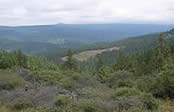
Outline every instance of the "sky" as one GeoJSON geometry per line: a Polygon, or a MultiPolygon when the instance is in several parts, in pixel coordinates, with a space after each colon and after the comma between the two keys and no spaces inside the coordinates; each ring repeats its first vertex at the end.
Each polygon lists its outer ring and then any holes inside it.
{"type": "Polygon", "coordinates": [[[79,24],[110,23],[135,23],[140,24],[144,23],[153,24],[174,24],[174,0],[0,0],[0,25],[8,25],[12,26],[27,25],[50,24],[56,24],[60,23],[71,24],[79,24]]]}

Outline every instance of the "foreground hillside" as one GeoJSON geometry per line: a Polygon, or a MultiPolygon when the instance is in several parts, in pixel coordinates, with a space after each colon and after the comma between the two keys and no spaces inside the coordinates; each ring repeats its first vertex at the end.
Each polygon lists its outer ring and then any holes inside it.
{"type": "MultiPolygon", "coordinates": [[[[168,43],[164,34],[160,34],[154,46],[154,48],[146,49],[146,51],[138,51],[137,55],[130,55],[120,52],[116,62],[111,65],[105,64],[103,58],[99,56],[96,61],[94,71],[84,71],[83,64],[79,64],[76,60],[73,59],[72,51],[70,49],[67,54],[67,58],[63,64],[58,64],[48,61],[45,57],[27,56],[20,51],[11,52],[1,51],[0,56],[0,111],[5,112],[174,112],[173,104],[174,92],[173,93],[174,85],[174,62],[173,64],[174,56],[174,47],[168,43]]],[[[114,57],[108,57],[113,59],[114,57]]]]}

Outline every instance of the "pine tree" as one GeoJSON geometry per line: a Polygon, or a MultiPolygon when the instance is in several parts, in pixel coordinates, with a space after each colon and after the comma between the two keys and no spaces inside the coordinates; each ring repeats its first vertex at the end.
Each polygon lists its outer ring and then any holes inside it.
{"type": "Polygon", "coordinates": [[[64,63],[63,68],[65,69],[77,71],[78,69],[77,64],[73,58],[72,50],[70,49],[69,49],[67,54],[67,58],[65,62],[64,63]]]}
{"type": "Polygon", "coordinates": [[[102,57],[98,57],[98,62],[97,60],[96,68],[97,72],[101,72],[101,69],[104,65],[104,61],[102,57]]]}
{"type": "Polygon", "coordinates": [[[127,56],[123,51],[120,51],[119,54],[118,58],[116,60],[116,64],[113,65],[114,72],[115,71],[124,70],[129,71],[133,71],[133,65],[134,67],[133,63],[133,59],[132,61],[133,57],[132,59],[131,56],[127,56]]]}
{"type": "Polygon", "coordinates": [[[18,50],[16,53],[17,65],[21,67],[26,67],[27,65],[27,56],[24,55],[21,50],[18,50]]]}
{"type": "Polygon", "coordinates": [[[106,66],[102,57],[98,57],[98,60],[96,66],[96,76],[98,80],[102,83],[104,83],[108,80],[111,70],[109,66],[106,66]]]}
{"type": "Polygon", "coordinates": [[[166,60],[170,55],[170,46],[168,44],[167,40],[164,38],[165,34],[166,33],[161,33],[158,41],[158,44],[156,56],[156,68],[159,73],[161,69],[164,64],[164,63],[166,60]]]}

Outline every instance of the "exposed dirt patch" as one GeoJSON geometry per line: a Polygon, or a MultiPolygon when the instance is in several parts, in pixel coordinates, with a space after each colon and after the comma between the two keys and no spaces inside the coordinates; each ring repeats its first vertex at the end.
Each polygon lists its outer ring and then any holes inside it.
{"type": "MultiPolygon", "coordinates": [[[[120,47],[114,47],[105,49],[98,50],[94,50],[86,51],[76,54],[73,55],[73,59],[74,58],[80,61],[87,61],[89,58],[94,57],[98,54],[100,54],[107,51],[120,50],[120,47]]],[[[61,59],[65,61],[67,57],[64,57],[61,59]]]]}

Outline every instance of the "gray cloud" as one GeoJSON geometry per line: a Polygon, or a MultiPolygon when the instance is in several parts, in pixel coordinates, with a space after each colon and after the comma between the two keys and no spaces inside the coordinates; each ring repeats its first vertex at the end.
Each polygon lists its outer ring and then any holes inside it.
{"type": "Polygon", "coordinates": [[[173,15],[174,0],[0,0],[0,25],[22,25],[45,24],[68,23],[110,23],[116,23],[120,22],[125,23],[145,23],[168,24],[173,24],[174,14],[173,15]]]}

